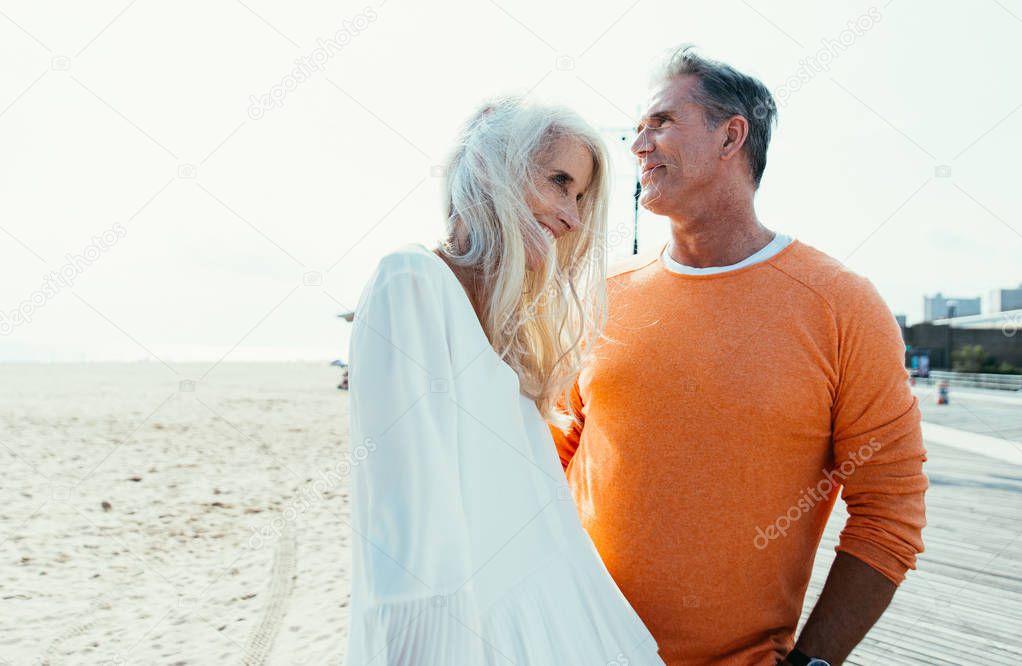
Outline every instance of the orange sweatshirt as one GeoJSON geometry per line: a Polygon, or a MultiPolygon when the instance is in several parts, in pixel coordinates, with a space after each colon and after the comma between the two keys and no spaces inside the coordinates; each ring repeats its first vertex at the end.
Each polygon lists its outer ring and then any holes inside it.
{"type": "Polygon", "coordinates": [[[839,491],[850,513],[836,548],[858,558],[898,584],[923,548],[925,460],[916,401],[907,385],[903,343],[896,321],[871,283],[822,253],[796,240],[769,260],[726,273],[692,276],[670,272],[655,255],[635,259],[611,272],[608,281],[610,316],[605,338],[594,347],[594,357],[575,383],[572,408],[583,423],[566,433],[552,429],[582,521],[616,582],[658,641],[663,659],[671,666],[698,664],[773,665],[791,649],[818,544],[839,491]]]}

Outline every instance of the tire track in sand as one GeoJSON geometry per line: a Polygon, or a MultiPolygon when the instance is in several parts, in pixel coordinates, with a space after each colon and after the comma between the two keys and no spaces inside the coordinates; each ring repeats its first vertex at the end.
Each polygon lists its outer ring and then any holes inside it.
{"type": "Polygon", "coordinates": [[[273,643],[282,626],[293,590],[296,576],[296,529],[293,521],[286,521],[276,545],[270,579],[268,596],[263,608],[260,621],[250,634],[242,660],[243,666],[263,666],[272,649],[273,643]]]}

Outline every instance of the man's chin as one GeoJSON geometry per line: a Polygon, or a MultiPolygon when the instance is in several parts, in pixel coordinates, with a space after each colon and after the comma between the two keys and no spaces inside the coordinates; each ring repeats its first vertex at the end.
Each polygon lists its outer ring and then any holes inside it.
{"type": "Polygon", "coordinates": [[[640,205],[646,210],[657,215],[663,215],[664,204],[656,194],[657,193],[651,193],[647,200],[646,196],[641,197],[639,201],[640,205]]]}

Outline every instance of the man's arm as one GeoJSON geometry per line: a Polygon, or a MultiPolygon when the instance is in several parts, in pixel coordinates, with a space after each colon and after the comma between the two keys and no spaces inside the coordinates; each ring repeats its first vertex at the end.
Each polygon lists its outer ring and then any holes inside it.
{"type": "Polygon", "coordinates": [[[850,280],[836,310],[839,339],[838,383],[832,413],[832,438],[835,476],[840,480],[848,515],[825,587],[795,646],[806,655],[819,657],[834,665],[842,663],[882,615],[908,570],[915,568],[917,554],[923,551],[921,533],[925,523],[924,493],[929,484],[922,468],[927,456],[923,445],[917,401],[908,386],[904,362],[904,344],[895,319],[873,286],[865,279],[850,280]]]}
{"type": "Polygon", "coordinates": [[[833,665],[841,664],[865,636],[886,609],[898,586],[882,574],[860,560],[840,551],[834,561],[820,597],[795,646],[798,650],[807,655],[821,658],[833,665]]]}

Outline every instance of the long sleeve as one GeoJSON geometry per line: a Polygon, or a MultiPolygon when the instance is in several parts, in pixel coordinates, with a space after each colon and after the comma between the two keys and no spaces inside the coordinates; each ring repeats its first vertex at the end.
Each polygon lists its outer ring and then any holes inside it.
{"type": "Polygon", "coordinates": [[[907,570],[915,568],[916,555],[923,551],[921,532],[925,524],[924,494],[929,484],[922,468],[926,455],[923,445],[917,401],[909,389],[904,364],[904,344],[893,316],[873,286],[860,277],[857,286],[840,305],[838,319],[840,376],[833,416],[833,444],[836,481],[843,484],[842,496],[847,506],[849,517],[841,533],[837,549],[860,559],[897,584],[903,580],[907,570]]]}
{"type": "Polygon", "coordinates": [[[350,375],[353,571],[348,663],[357,666],[371,662],[380,665],[482,663],[474,602],[468,582],[472,574],[459,477],[457,410],[452,398],[453,378],[440,286],[414,267],[388,265],[386,258],[363,295],[356,312],[350,350],[350,375]]]}

